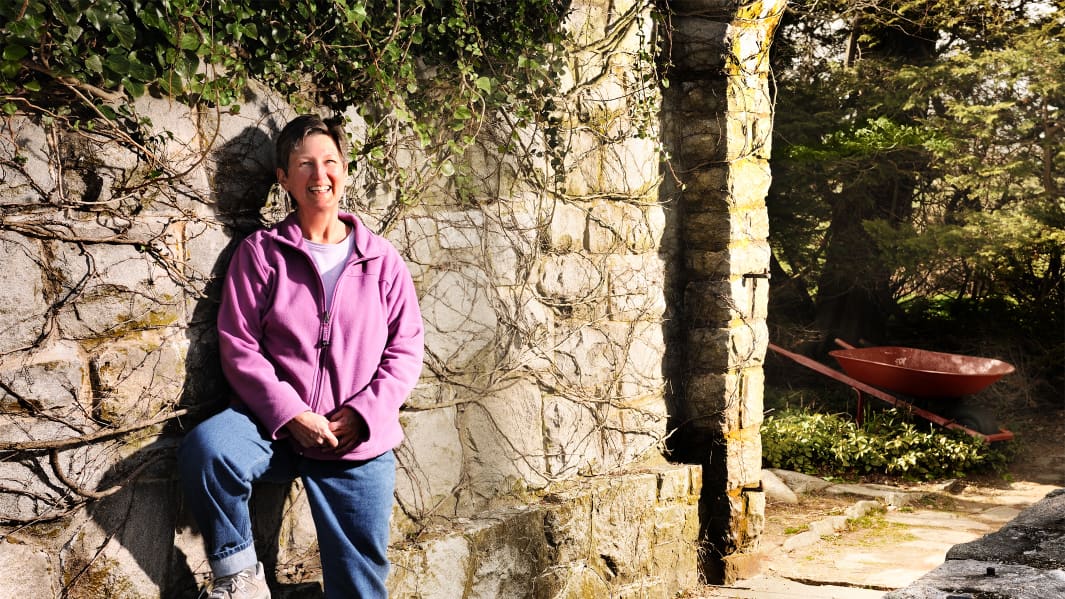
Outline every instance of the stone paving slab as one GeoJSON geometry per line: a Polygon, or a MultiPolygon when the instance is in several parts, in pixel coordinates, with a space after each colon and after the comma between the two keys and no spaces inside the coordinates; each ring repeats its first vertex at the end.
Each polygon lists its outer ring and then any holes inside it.
{"type": "MultiPolygon", "coordinates": [[[[1038,548],[1043,556],[1048,547],[1065,546],[1065,536],[1046,535],[1065,528],[1065,492],[1048,485],[1020,482],[1007,489],[965,489],[966,485],[929,491],[873,485],[843,485],[827,483],[816,492],[837,494],[855,500],[842,516],[829,516],[810,523],[807,531],[789,537],[781,544],[762,548],[768,559],[758,574],[728,587],[704,587],[685,598],[787,599],[945,599],[944,584],[956,583],[963,577],[983,576],[987,567],[970,566],[963,572],[952,571],[961,560],[946,560],[949,551],[964,559],[977,548],[988,546],[988,540],[1004,538],[1016,543],[1015,537],[1028,537],[1024,549],[1038,548]],[[859,517],[880,506],[886,509],[883,518],[890,526],[881,533],[876,529],[862,529],[834,534],[845,529],[846,520],[859,517]],[[918,500],[929,493],[944,493],[958,500],[955,511],[923,507],[918,500]],[[1043,530],[1036,540],[1029,531],[1037,527],[1043,530]]],[[[1027,578],[1039,591],[1016,595],[1017,599],[1065,597],[1065,580],[1065,570],[1020,563],[1000,571],[997,580],[977,582],[1002,588],[1004,583],[1027,578]]],[[[815,477],[793,476],[785,471],[774,471],[780,479],[817,488],[815,477]]]]}
{"type": "Polygon", "coordinates": [[[879,599],[886,595],[884,591],[827,585],[811,585],[769,575],[760,575],[728,587],[706,587],[706,594],[699,595],[700,598],[762,599],[879,599]]]}

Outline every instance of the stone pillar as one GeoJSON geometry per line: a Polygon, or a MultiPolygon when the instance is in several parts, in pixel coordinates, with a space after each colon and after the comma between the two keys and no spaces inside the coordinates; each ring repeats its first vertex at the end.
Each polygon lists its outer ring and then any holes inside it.
{"type": "Polygon", "coordinates": [[[769,165],[772,107],[768,86],[770,43],[786,1],[742,2],[719,0],[678,0],[669,3],[672,23],[671,46],[663,49],[670,85],[663,97],[663,139],[672,158],[673,189],[663,190],[673,202],[671,220],[679,235],[679,251],[685,257],[672,274],[672,293],[678,316],[671,344],[679,349],[669,358],[675,393],[671,413],[675,430],[673,449],[679,459],[704,465],[704,487],[701,501],[703,572],[709,582],[730,582],[758,567],[754,552],[764,521],[764,497],[760,486],[763,362],[768,340],[766,321],[770,253],[765,199],[770,181],[769,165]]]}

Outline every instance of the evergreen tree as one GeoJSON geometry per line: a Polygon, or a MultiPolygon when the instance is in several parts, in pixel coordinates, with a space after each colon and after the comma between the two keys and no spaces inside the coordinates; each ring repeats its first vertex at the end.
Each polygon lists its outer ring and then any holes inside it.
{"type": "Polygon", "coordinates": [[[1061,257],[1065,244],[1065,208],[1061,109],[1064,104],[1065,41],[1062,3],[998,0],[963,3],[947,0],[793,3],[778,35],[775,68],[778,99],[774,143],[774,182],[769,199],[775,265],[774,312],[813,327],[823,343],[837,337],[883,343],[886,324],[902,303],[913,300],[992,301],[1008,304],[1060,330],[1065,298],[1061,257]]]}

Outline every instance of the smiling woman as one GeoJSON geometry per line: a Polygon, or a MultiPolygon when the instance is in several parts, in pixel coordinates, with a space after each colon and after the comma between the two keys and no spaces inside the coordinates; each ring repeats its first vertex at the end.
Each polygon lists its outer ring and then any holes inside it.
{"type": "Polygon", "coordinates": [[[191,430],[181,447],[180,464],[185,497],[203,534],[213,577],[208,598],[269,598],[269,589],[251,537],[249,501],[254,481],[302,479],[316,524],[326,597],[386,598],[387,552],[395,473],[393,450],[403,439],[398,413],[422,370],[423,326],[411,275],[401,257],[387,241],[368,230],[356,216],[338,210],[347,179],[343,131],[314,115],[304,115],[288,123],[277,138],[277,178],[297,207],[284,221],[241,242],[225,279],[218,328],[223,369],[236,394],[230,407],[191,430]]]}

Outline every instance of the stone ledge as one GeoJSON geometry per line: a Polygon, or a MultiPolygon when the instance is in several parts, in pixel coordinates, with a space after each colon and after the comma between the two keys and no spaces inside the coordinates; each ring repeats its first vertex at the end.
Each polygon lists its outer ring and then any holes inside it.
{"type": "Polygon", "coordinates": [[[454,520],[452,528],[393,548],[391,557],[394,565],[389,581],[390,597],[482,599],[529,596],[557,599],[578,599],[594,588],[597,596],[626,596],[638,588],[640,597],[670,597],[677,591],[694,586],[698,579],[698,530],[699,466],[658,464],[613,475],[584,479],[529,506],[487,513],[477,519],[454,520]]]}

